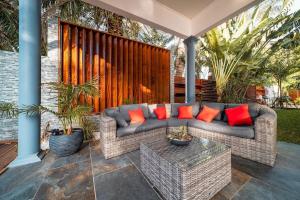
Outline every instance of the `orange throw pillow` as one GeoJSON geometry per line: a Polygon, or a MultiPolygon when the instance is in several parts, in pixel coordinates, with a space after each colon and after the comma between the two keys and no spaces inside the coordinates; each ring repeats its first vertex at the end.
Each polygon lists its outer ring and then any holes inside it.
{"type": "Polygon", "coordinates": [[[154,112],[155,114],[159,120],[163,120],[167,118],[166,109],[165,107],[157,107],[155,110],[154,108],[154,112]]]}
{"type": "Polygon", "coordinates": [[[197,119],[200,120],[210,123],[220,112],[220,110],[212,108],[209,107],[204,105],[202,111],[198,114],[197,119]]]}
{"type": "Polygon", "coordinates": [[[192,111],[192,106],[181,106],[179,107],[178,108],[178,119],[191,119],[193,118],[192,111]]]}
{"type": "Polygon", "coordinates": [[[248,105],[247,104],[243,104],[237,107],[225,109],[225,113],[228,119],[228,124],[231,126],[243,125],[247,125],[249,126],[253,124],[252,119],[249,113],[248,109],[248,105]]]}
{"type": "Polygon", "coordinates": [[[145,120],[143,112],[144,111],[140,108],[133,110],[128,110],[128,113],[130,117],[131,121],[130,123],[132,124],[139,123],[143,123],[145,120]]]}

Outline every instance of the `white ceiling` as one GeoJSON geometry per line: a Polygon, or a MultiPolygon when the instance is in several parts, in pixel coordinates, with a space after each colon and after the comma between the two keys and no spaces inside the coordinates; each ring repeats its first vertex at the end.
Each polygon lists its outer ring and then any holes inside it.
{"type": "Polygon", "coordinates": [[[212,28],[215,27],[261,1],[262,0],[82,0],[93,5],[106,9],[123,16],[133,19],[150,26],[178,36],[182,38],[186,38],[190,36],[200,36],[212,28]]]}
{"type": "Polygon", "coordinates": [[[204,9],[215,0],[157,0],[157,1],[166,6],[174,10],[191,19],[204,9]]]}

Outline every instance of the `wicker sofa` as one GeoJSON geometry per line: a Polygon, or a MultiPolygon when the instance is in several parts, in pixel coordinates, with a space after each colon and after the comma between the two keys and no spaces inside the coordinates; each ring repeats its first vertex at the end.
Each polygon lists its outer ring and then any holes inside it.
{"type": "Polygon", "coordinates": [[[165,137],[168,131],[179,126],[186,125],[190,134],[196,137],[206,138],[223,143],[231,147],[232,154],[268,165],[273,167],[276,157],[277,117],[275,112],[268,107],[256,104],[249,104],[249,112],[254,122],[254,126],[248,126],[232,127],[227,124],[227,118],[224,113],[224,109],[237,106],[239,104],[228,104],[209,102],[196,103],[190,104],[186,104],[178,103],[166,104],[168,120],[157,120],[153,110],[158,106],[164,106],[154,104],[150,105],[146,104],[141,104],[123,105],[119,107],[106,109],[100,116],[100,142],[101,148],[106,159],[110,158],[138,149],[140,142],[143,142],[159,140],[165,137]],[[193,116],[196,117],[203,105],[207,105],[211,107],[217,108],[222,111],[213,122],[209,123],[194,119],[187,119],[181,120],[176,118],[178,114],[177,110],[180,105],[193,105],[193,116]],[[142,108],[146,120],[143,124],[133,125],[126,127],[119,127],[115,118],[116,114],[123,117],[127,121],[129,121],[128,110],[142,108]]]}

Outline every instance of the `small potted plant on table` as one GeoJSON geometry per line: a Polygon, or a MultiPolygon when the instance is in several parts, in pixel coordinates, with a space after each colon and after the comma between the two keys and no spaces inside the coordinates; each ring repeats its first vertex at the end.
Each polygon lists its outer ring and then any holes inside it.
{"type": "Polygon", "coordinates": [[[55,115],[58,119],[62,128],[52,129],[50,136],[49,143],[50,150],[59,156],[67,156],[77,152],[82,144],[84,138],[83,129],[81,128],[74,128],[73,125],[86,123],[87,118],[86,117],[93,109],[93,107],[83,102],[88,102],[88,98],[99,95],[99,91],[97,86],[96,81],[92,81],[79,85],[66,84],[61,82],[53,82],[44,84],[49,88],[51,93],[55,93],[57,96],[57,104],[50,107],[46,107],[41,105],[35,105],[29,106],[24,109],[27,115],[33,115],[38,114],[49,113],[55,115]]]}
{"type": "Polygon", "coordinates": [[[170,141],[170,143],[175,145],[178,146],[183,146],[188,145],[191,141],[193,137],[191,136],[193,135],[188,134],[188,131],[186,126],[180,126],[176,131],[174,130],[170,133],[167,136],[167,137],[170,141]]]}

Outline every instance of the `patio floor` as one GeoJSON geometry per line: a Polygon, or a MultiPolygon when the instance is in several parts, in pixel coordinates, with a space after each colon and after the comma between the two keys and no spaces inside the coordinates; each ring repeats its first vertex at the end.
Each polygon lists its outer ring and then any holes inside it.
{"type": "MultiPolygon", "coordinates": [[[[0,199],[36,199],[40,200],[45,199],[98,199],[105,200],[110,199],[135,200],[162,199],[159,195],[139,170],[139,151],[132,152],[122,156],[109,160],[105,160],[97,143],[85,143],[82,149],[77,153],[71,156],[62,158],[56,158],[51,152],[46,156],[41,163],[34,164],[16,168],[8,169],[5,173],[0,176],[0,199]]],[[[290,144],[279,141],[278,146],[279,153],[277,158],[275,167],[273,168],[237,157],[232,157],[232,182],[216,195],[213,199],[217,200],[222,199],[240,199],[244,200],[249,199],[253,200],[258,199],[264,200],[269,199],[287,200],[296,199],[300,199],[300,145],[290,144]]]]}

